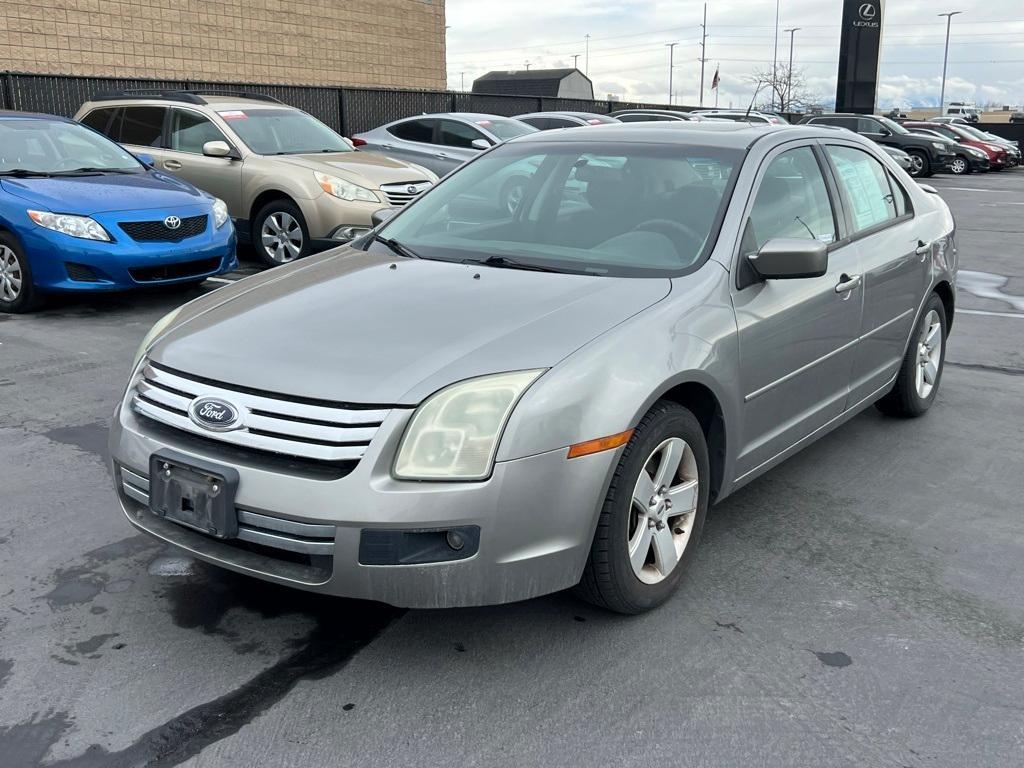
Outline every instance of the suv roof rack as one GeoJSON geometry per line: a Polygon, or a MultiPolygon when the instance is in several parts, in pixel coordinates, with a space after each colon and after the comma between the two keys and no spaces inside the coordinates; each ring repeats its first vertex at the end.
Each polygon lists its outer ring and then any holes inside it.
{"type": "Polygon", "coordinates": [[[141,88],[139,89],[127,89],[103,92],[95,94],[91,100],[96,101],[127,99],[151,99],[156,98],[193,104],[208,104],[202,96],[230,96],[277,103],[283,102],[267,94],[226,89],[198,89],[194,90],[176,89],[172,90],[156,88],[141,88]]]}

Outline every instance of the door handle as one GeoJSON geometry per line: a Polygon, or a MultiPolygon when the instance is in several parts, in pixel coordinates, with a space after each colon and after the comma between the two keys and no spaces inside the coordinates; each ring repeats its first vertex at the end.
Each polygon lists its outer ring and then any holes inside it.
{"type": "Polygon", "coordinates": [[[164,168],[168,170],[177,170],[182,167],[180,162],[173,160],[166,160],[163,164],[164,168]]]}
{"type": "Polygon", "coordinates": [[[443,152],[439,152],[434,155],[437,158],[442,159],[446,159],[450,156],[443,152]]]}
{"type": "Polygon", "coordinates": [[[393,145],[389,143],[382,143],[380,146],[385,149],[392,149],[393,145]]]}
{"type": "Polygon", "coordinates": [[[847,294],[860,285],[862,279],[862,275],[849,275],[845,273],[840,276],[840,281],[835,287],[835,292],[838,294],[847,294]]]}
{"type": "Polygon", "coordinates": [[[922,261],[931,253],[931,243],[927,243],[919,239],[917,247],[915,251],[916,255],[920,256],[922,261]]]}

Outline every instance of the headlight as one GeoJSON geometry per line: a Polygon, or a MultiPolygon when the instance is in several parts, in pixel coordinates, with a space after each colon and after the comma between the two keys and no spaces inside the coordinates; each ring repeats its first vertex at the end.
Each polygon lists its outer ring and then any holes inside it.
{"type": "Polygon", "coordinates": [[[229,217],[227,205],[224,201],[218,198],[215,198],[212,206],[215,228],[220,228],[225,223],[226,223],[229,217]]]}
{"type": "Polygon", "coordinates": [[[138,348],[135,354],[132,365],[132,370],[133,374],[149,347],[155,339],[163,333],[176,318],[182,308],[179,307],[159,319],[146,334],[138,348]]]}
{"type": "Polygon", "coordinates": [[[323,190],[327,193],[338,198],[349,201],[362,201],[379,203],[380,199],[370,190],[339,178],[318,172],[314,172],[317,181],[323,190]]]}
{"type": "Polygon", "coordinates": [[[26,212],[33,222],[42,227],[77,238],[109,242],[111,239],[109,235],[98,222],[89,217],[32,210],[26,212]]]}
{"type": "Polygon", "coordinates": [[[541,374],[543,370],[529,370],[478,377],[454,384],[434,394],[418,407],[405,431],[395,460],[394,475],[398,479],[421,480],[482,480],[490,474],[500,437],[515,405],[526,390],[541,374]]]}
{"type": "Polygon", "coordinates": [[[987,156],[983,151],[973,147],[965,147],[965,150],[970,154],[976,157],[983,158],[987,156]]]}
{"type": "Polygon", "coordinates": [[[936,142],[932,142],[932,145],[935,149],[940,150],[944,150],[948,147],[944,143],[936,142]]]}

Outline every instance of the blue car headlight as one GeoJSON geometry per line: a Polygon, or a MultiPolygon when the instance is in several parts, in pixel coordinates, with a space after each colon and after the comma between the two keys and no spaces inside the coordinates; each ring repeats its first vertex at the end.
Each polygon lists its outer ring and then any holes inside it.
{"type": "Polygon", "coordinates": [[[110,242],[111,238],[101,225],[90,217],[66,214],[53,213],[44,211],[28,210],[27,213],[31,220],[41,227],[77,238],[110,242]]]}
{"type": "Polygon", "coordinates": [[[212,209],[215,228],[219,228],[225,224],[229,217],[228,209],[226,203],[222,200],[218,198],[214,198],[212,209]]]}

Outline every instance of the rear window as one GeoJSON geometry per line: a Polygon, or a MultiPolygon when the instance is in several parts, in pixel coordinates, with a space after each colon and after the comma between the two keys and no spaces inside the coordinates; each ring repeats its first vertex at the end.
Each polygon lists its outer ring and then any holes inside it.
{"type": "Polygon", "coordinates": [[[110,136],[121,143],[140,146],[158,147],[162,145],[161,141],[164,119],[167,109],[159,106],[131,106],[123,108],[121,116],[119,130],[115,129],[111,130],[110,136]]]}
{"type": "Polygon", "coordinates": [[[434,120],[409,120],[392,126],[386,129],[390,133],[398,138],[408,141],[424,143],[433,143],[434,120]]]}
{"type": "Polygon", "coordinates": [[[485,119],[476,121],[476,124],[483,128],[502,141],[506,141],[529,133],[537,132],[536,128],[520,121],[511,119],[496,118],[492,119],[485,119]]]}
{"type": "Polygon", "coordinates": [[[118,108],[113,107],[92,110],[80,121],[85,125],[101,133],[108,134],[112,120],[118,108]]]}

